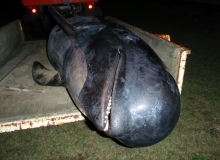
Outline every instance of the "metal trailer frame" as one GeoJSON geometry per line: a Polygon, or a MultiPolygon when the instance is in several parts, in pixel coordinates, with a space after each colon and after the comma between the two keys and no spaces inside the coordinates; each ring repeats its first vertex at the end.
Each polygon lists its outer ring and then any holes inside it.
{"type": "MultiPolygon", "coordinates": [[[[26,129],[56,125],[79,121],[84,121],[85,117],[81,114],[72,101],[64,87],[54,87],[40,86],[35,83],[32,78],[31,72],[33,61],[40,61],[49,69],[54,70],[47,59],[46,50],[46,40],[36,41],[25,41],[24,34],[20,20],[16,20],[1,28],[0,29],[0,99],[1,103],[0,108],[0,133],[26,129]]],[[[187,56],[190,52],[190,50],[174,43],[170,41],[170,35],[155,35],[136,27],[119,20],[112,17],[106,17],[106,19],[113,21],[126,27],[150,45],[167,66],[170,72],[175,79],[181,93],[187,56]]]]}

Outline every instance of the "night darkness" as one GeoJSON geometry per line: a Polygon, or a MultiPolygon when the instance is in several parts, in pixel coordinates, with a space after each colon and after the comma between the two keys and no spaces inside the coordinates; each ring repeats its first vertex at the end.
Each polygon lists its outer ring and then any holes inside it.
{"type": "MultiPolygon", "coordinates": [[[[148,6],[153,3],[157,4],[156,5],[152,5],[152,7],[166,8],[167,11],[170,17],[172,17],[175,19],[182,19],[187,23],[194,25],[195,24],[201,24],[204,28],[207,24],[207,26],[219,27],[220,29],[220,5],[203,4],[197,3],[192,3],[188,2],[186,3],[180,2],[176,0],[172,0],[169,2],[164,4],[160,2],[163,0],[154,1],[150,0],[143,1],[145,0],[134,1],[130,0],[124,1],[126,0],[102,0],[100,1],[99,2],[100,6],[105,15],[116,16],[120,14],[120,12],[115,13],[114,9],[114,5],[121,6],[123,10],[123,6],[132,6],[134,2],[136,4],[134,5],[139,5],[143,6],[144,5],[148,6]],[[177,8],[190,8],[192,9],[188,12],[177,8]]],[[[16,19],[21,19],[23,11],[23,7],[20,0],[1,0],[0,3],[1,8],[0,11],[0,27],[16,19]]],[[[44,39],[48,36],[44,35],[43,36],[39,36],[38,39],[44,39]]],[[[47,34],[46,32],[43,34],[47,34]]],[[[28,34],[30,33],[26,33],[26,35],[28,34]]],[[[137,23],[140,24],[140,22],[137,23]]],[[[22,24],[25,25],[25,23],[22,24]]]]}
{"type": "Polygon", "coordinates": [[[16,19],[21,19],[23,6],[22,5],[20,0],[1,0],[0,3],[1,8],[0,11],[0,27],[16,19]]]}

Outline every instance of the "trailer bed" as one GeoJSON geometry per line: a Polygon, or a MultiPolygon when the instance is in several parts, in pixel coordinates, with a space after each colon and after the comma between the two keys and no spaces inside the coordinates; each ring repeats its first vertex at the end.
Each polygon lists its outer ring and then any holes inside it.
{"type": "MultiPolygon", "coordinates": [[[[47,57],[46,50],[46,41],[43,40],[39,41],[25,41],[21,23],[18,19],[5,26],[0,29],[0,103],[0,133],[31,128],[42,127],[86,120],[81,113],[80,113],[68,94],[67,90],[63,87],[53,87],[41,86],[35,83],[32,77],[32,66],[34,61],[40,61],[47,69],[54,70],[47,57]]],[[[105,17],[108,19],[126,27],[149,44],[154,49],[158,55],[164,62],[167,66],[170,72],[176,81],[181,93],[187,55],[190,54],[190,50],[186,48],[169,41],[170,39],[169,35],[154,35],[131,25],[111,17],[105,17]]]]}
{"type": "MultiPolygon", "coordinates": [[[[1,103],[0,112],[0,132],[5,132],[30,128],[34,128],[43,126],[56,125],[64,123],[77,121],[84,120],[84,118],[79,111],[78,111],[64,87],[55,87],[41,86],[37,84],[33,81],[32,74],[32,66],[34,61],[38,61],[45,65],[49,70],[54,70],[50,64],[47,57],[46,52],[46,41],[37,41],[31,43],[34,44],[34,48],[28,53],[24,52],[23,54],[29,55],[11,71],[0,83],[0,92],[1,90],[0,99],[1,103]]],[[[3,67],[8,68],[7,65],[3,67]]]]}

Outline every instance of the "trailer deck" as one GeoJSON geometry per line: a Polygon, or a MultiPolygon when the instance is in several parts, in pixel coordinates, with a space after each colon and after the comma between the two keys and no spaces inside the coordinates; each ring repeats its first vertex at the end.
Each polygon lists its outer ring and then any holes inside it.
{"type": "MultiPolygon", "coordinates": [[[[32,43],[33,49],[29,50],[28,56],[11,71],[0,83],[0,92],[1,90],[0,99],[1,103],[0,112],[0,132],[5,132],[30,128],[34,128],[43,126],[56,125],[64,123],[77,121],[84,120],[84,118],[81,114],[76,108],[64,87],[55,87],[41,86],[37,84],[33,81],[32,74],[32,65],[34,61],[38,61],[45,65],[49,70],[54,70],[50,64],[47,58],[46,51],[46,41],[37,41],[32,43]]],[[[23,56],[28,53],[23,52],[23,56]]],[[[3,67],[8,68],[7,65],[3,67]]]]}
{"type": "MultiPolygon", "coordinates": [[[[31,128],[42,127],[53,125],[59,125],[61,124],[86,120],[76,107],[68,94],[67,90],[63,87],[55,87],[41,86],[35,83],[32,77],[32,65],[34,61],[40,61],[47,69],[54,70],[47,57],[46,50],[46,40],[36,41],[25,41],[22,27],[20,21],[16,20],[5,26],[0,29],[0,38],[2,42],[0,44],[0,98],[1,103],[0,106],[0,133],[31,128]]],[[[187,55],[190,54],[190,50],[186,48],[169,41],[170,39],[169,35],[154,35],[131,25],[111,17],[105,17],[108,19],[125,26],[145,41],[152,47],[167,66],[177,83],[180,91],[181,92],[187,55]]]]}

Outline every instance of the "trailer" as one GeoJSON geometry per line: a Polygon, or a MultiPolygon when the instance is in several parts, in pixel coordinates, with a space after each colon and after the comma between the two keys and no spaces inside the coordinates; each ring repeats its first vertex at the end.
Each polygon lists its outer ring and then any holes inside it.
{"type": "MultiPolygon", "coordinates": [[[[0,133],[33,128],[57,125],[85,120],[85,118],[76,107],[68,94],[67,90],[63,87],[55,87],[41,86],[35,83],[32,77],[32,66],[34,61],[40,61],[47,69],[54,70],[47,57],[46,50],[46,40],[30,41],[25,41],[25,39],[20,19],[12,22],[0,28],[0,102],[1,100],[0,109],[0,133]]],[[[170,35],[155,35],[119,20],[112,17],[105,17],[109,20],[124,26],[146,42],[152,47],[168,68],[175,80],[181,93],[187,56],[190,53],[190,50],[174,43],[170,41],[170,35]]]]}

